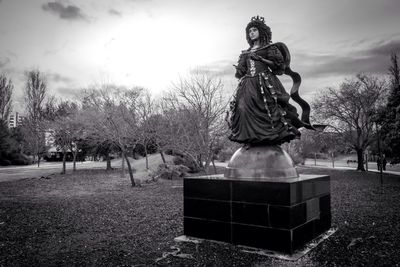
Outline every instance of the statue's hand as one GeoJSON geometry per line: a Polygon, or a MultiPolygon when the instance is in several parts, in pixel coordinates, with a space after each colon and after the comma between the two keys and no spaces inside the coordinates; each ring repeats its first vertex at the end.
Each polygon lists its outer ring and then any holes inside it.
{"type": "Polygon", "coordinates": [[[262,59],[263,58],[258,55],[254,53],[251,53],[250,56],[250,58],[257,61],[261,61],[262,59]]]}

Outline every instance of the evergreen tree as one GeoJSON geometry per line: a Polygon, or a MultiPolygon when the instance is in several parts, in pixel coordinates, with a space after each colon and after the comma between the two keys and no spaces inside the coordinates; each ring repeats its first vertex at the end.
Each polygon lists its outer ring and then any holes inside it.
{"type": "Polygon", "coordinates": [[[9,130],[7,126],[7,122],[4,120],[0,119],[0,159],[8,157],[7,156],[7,154],[10,148],[10,135],[9,130]]]}
{"type": "Polygon", "coordinates": [[[398,56],[394,52],[391,56],[391,65],[389,69],[390,81],[391,87],[391,91],[389,95],[386,107],[380,123],[382,127],[382,135],[386,143],[390,149],[389,153],[392,158],[398,158],[400,161],[400,71],[398,61],[398,56]]]}

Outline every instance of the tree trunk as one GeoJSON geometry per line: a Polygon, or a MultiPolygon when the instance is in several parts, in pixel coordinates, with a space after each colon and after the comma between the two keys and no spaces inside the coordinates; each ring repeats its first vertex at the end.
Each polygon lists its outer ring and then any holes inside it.
{"type": "Polygon", "coordinates": [[[210,165],[210,164],[213,160],[213,158],[214,156],[212,151],[209,151],[209,152],[206,159],[204,166],[204,168],[206,172],[207,173],[208,173],[208,169],[210,165]]]}
{"type": "Polygon", "coordinates": [[[129,160],[127,155],[126,155],[125,151],[121,152],[123,153],[123,157],[125,158],[128,168],[129,176],[130,176],[131,186],[134,187],[135,187],[135,182],[134,180],[132,168],[129,160]]]}
{"type": "Polygon", "coordinates": [[[357,170],[364,171],[365,171],[364,164],[363,153],[363,149],[358,148],[357,150],[356,148],[357,156],[357,164],[358,162],[357,170]]]}
{"type": "Polygon", "coordinates": [[[204,165],[202,161],[202,155],[200,155],[202,154],[198,155],[198,164],[200,168],[204,169],[204,165]]]}
{"type": "Polygon", "coordinates": [[[159,152],[161,156],[163,163],[166,164],[166,162],[163,151],[161,149],[159,152]]]}
{"type": "Polygon", "coordinates": [[[145,158],[146,162],[145,160],[146,164],[146,170],[148,170],[149,169],[148,160],[147,146],[145,144],[144,146],[145,158]]]}
{"type": "Polygon", "coordinates": [[[122,160],[121,165],[121,178],[125,178],[125,159],[123,154],[121,151],[121,156],[122,160]]]}
{"type": "Polygon", "coordinates": [[[332,167],[335,168],[334,161],[334,154],[332,151],[331,153],[332,167]]]}
{"type": "Polygon", "coordinates": [[[77,171],[76,170],[76,162],[77,152],[73,152],[73,172],[77,171]]]}
{"type": "Polygon", "coordinates": [[[214,169],[214,173],[217,174],[217,170],[215,164],[214,159],[212,159],[212,164],[214,169]]]}
{"type": "Polygon", "coordinates": [[[61,174],[65,174],[66,172],[66,151],[67,150],[63,149],[63,165],[61,174]]]}
{"type": "Polygon", "coordinates": [[[106,154],[106,162],[107,160],[106,170],[112,170],[111,161],[110,156],[108,151],[106,154]]]}
{"type": "Polygon", "coordinates": [[[36,137],[36,142],[35,146],[36,144],[36,149],[37,163],[37,167],[40,167],[40,162],[39,147],[39,142],[36,137]]]}

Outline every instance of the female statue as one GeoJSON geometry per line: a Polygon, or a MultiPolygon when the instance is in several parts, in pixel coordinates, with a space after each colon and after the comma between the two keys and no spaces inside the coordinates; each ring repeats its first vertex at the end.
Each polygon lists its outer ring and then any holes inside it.
{"type": "Polygon", "coordinates": [[[309,105],[302,99],[298,96],[298,90],[301,80],[300,75],[290,70],[290,55],[286,46],[282,43],[271,43],[271,29],[264,23],[264,18],[258,16],[252,18],[246,29],[246,38],[250,46],[249,48],[241,53],[236,70],[235,76],[240,79],[234,100],[231,103],[231,113],[229,124],[231,132],[229,139],[235,142],[249,144],[278,145],[300,137],[300,133],[297,128],[305,127],[310,129],[314,129],[309,122],[309,105]],[[285,73],[292,77],[294,84],[291,91],[291,96],[287,93],[277,76],[285,73]],[[289,104],[290,96],[294,100],[299,103],[303,111],[301,120],[294,105],[289,104]]]}

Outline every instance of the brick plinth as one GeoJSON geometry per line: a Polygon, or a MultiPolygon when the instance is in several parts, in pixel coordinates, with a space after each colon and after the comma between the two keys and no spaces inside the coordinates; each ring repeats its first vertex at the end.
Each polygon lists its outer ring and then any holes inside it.
{"type": "Polygon", "coordinates": [[[331,228],[330,192],[330,176],[300,175],[300,177],[283,181],[252,181],[231,179],[221,177],[217,178],[201,177],[184,179],[184,234],[189,236],[226,242],[239,245],[243,245],[287,253],[291,253],[331,228]]]}

